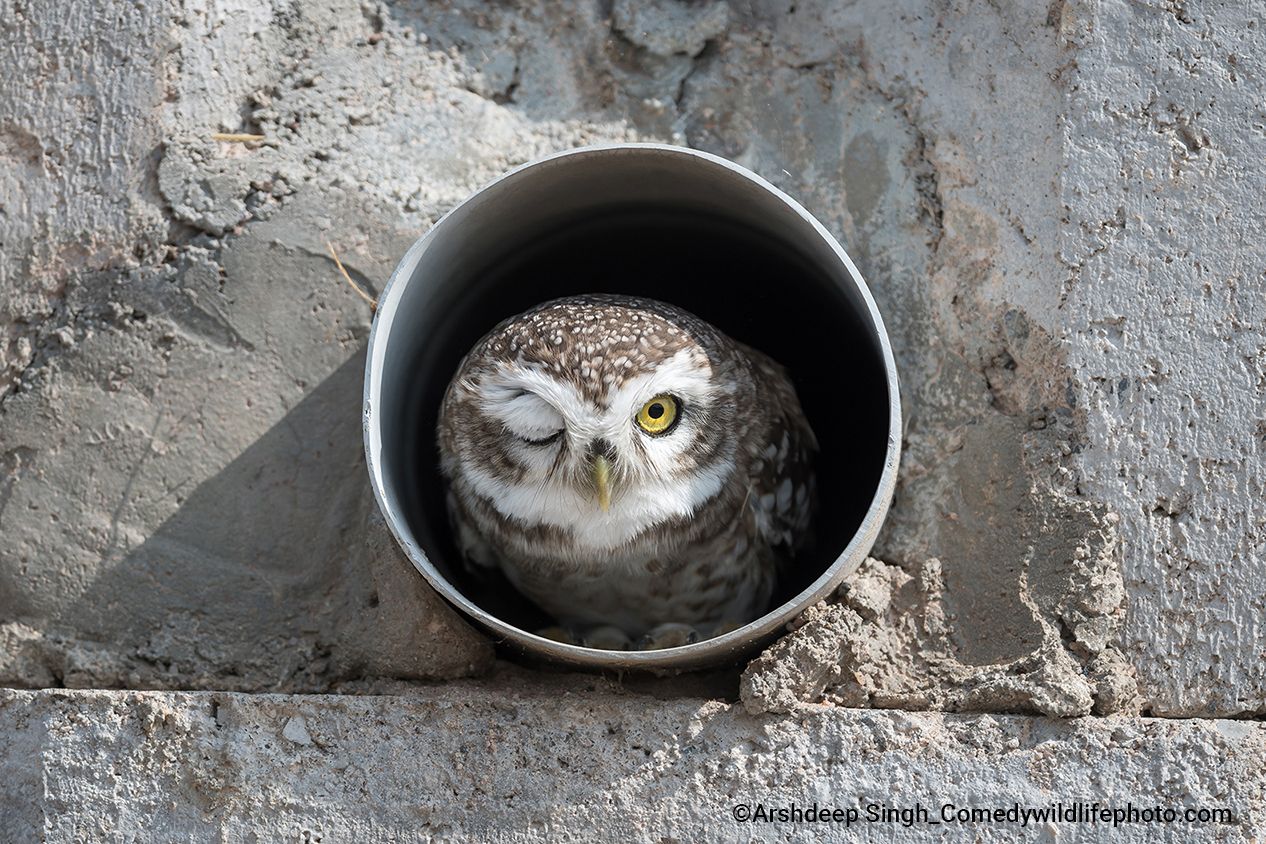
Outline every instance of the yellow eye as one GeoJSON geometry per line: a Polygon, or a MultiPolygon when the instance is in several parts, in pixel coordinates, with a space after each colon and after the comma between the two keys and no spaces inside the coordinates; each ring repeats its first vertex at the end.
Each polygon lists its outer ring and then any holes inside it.
{"type": "Polygon", "coordinates": [[[662,395],[650,400],[640,409],[636,416],[636,421],[639,427],[647,433],[652,435],[665,433],[673,426],[677,419],[678,413],[678,403],[672,396],[662,395]]]}

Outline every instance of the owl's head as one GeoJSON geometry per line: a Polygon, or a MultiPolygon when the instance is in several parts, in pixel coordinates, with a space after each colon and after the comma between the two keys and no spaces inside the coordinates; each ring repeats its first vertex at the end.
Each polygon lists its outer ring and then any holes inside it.
{"type": "Polygon", "coordinates": [[[741,393],[750,376],[731,341],[707,323],[673,306],[651,300],[616,296],[584,296],[552,301],[502,323],[476,345],[463,361],[446,394],[440,413],[438,432],[443,471],[462,493],[478,496],[504,516],[527,526],[544,525],[571,530],[576,542],[591,547],[615,548],[655,525],[688,516],[717,492],[733,470],[741,393]]]}

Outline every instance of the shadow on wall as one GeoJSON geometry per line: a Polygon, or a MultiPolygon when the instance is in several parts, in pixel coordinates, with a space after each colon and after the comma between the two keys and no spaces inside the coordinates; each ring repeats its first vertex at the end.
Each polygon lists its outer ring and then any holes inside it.
{"type": "Polygon", "coordinates": [[[111,630],[109,639],[126,643],[131,650],[115,654],[83,647],[68,656],[66,684],[314,690],[368,673],[427,677],[467,673],[481,659],[479,642],[427,588],[389,542],[371,541],[376,510],[365,472],[360,421],[364,348],[359,349],[217,475],[199,485],[171,517],[141,544],[104,570],[70,614],[81,631],[111,630]],[[418,651],[418,630],[429,628],[430,650],[418,651]]]}
{"type": "Polygon", "coordinates": [[[109,629],[123,642],[135,643],[142,673],[170,674],[173,683],[198,685],[215,677],[241,679],[243,685],[310,685],[326,669],[320,662],[329,655],[333,612],[360,598],[364,603],[369,588],[343,572],[355,562],[346,552],[360,543],[348,539],[364,525],[364,469],[359,420],[363,348],[313,389],[280,420],[216,475],[198,486],[175,513],[143,542],[103,572],[72,612],[82,630],[109,629]]]}

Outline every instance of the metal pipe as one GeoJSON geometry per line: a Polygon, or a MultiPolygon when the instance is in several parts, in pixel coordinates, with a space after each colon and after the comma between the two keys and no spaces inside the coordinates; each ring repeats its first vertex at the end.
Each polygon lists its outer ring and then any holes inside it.
{"type": "Polygon", "coordinates": [[[872,546],[891,501],[899,459],[901,422],[897,372],[890,344],[874,300],[854,263],[827,230],[797,202],[757,175],[730,161],[699,151],[657,144],[627,144],[572,149],[517,168],[474,193],[449,212],[406,252],[380,298],[368,346],[364,399],[364,441],[372,487],[385,520],[409,559],[444,598],[508,646],[558,662],[588,668],[682,670],[735,661],[769,641],[804,609],[828,596],[859,566],[872,546]],[[554,296],[599,291],[649,295],[687,307],[789,367],[836,484],[823,484],[823,510],[818,519],[818,554],[788,576],[788,590],[764,616],[726,634],[690,645],[656,651],[608,651],[565,644],[534,635],[524,620],[530,612],[508,595],[476,596],[452,547],[435,457],[434,423],[440,397],[462,354],[501,319],[554,296]]]}

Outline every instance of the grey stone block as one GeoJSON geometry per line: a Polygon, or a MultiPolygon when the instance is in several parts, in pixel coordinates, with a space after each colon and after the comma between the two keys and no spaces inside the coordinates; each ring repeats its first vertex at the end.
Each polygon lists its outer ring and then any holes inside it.
{"type": "Polygon", "coordinates": [[[1266,822],[1262,757],[1266,750],[1266,726],[1242,721],[1175,721],[1114,717],[1059,721],[1035,717],[888,712],[805,706],[791,715],[751,717],[733,704],[695,698],[659,700],[595,678],[502,676],[489,683],[457,682],[396,695],[364,697],[77,691],[0,692],[0,837],[14,841],[150,840],[429,841],[893,841],[1252,841],[1266,822]],[[1047,812],[1060,803],[1098,809],[1173,810],[1181,818],[1171,823],[1035,820],[1022,827],[1004,815],[1016,806],[1047,812]],[[855,823],[736,821],[735,812],[812,807],[857,810],[855,823]],[[1002,810],[1001,821],[960,819],[958,811],[1002,810]],[[1185,811],[1230,811],[1219,821],[1186,821],[1185,811]]]}

